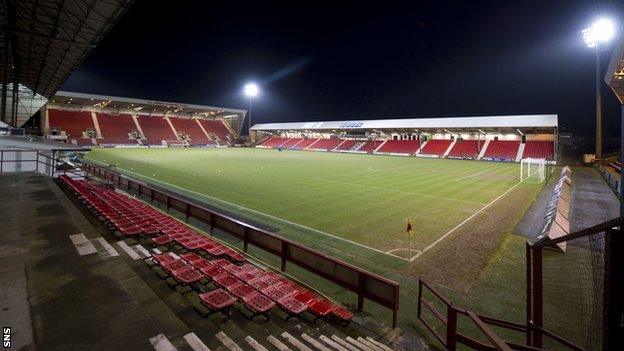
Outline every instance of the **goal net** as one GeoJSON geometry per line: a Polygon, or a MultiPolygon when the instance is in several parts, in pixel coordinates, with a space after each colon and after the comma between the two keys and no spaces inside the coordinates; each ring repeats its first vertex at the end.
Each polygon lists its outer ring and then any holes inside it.
{"type": "Polygon", "coordinates": [[[533,183],[541,183],[545,181],[545,170],[546,160],[542,158],[526,158],[521,160],[520,181],[528,182],[533,183]]]}

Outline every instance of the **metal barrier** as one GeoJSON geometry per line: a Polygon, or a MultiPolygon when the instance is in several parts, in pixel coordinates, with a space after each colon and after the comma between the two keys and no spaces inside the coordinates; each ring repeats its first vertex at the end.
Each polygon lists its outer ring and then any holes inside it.
{"type": "Polygon", "coordinates": [[[21,172],[36,172],[47,175],[52,177],[60,173],[75,173],[75,170],[65,170],[57,172],[57,160],[56,156],[61,152],[86,152],[82,149],[76,150],[69,149],[59,150],[51,150],[15,149],[4,149],[0,151],[0,173],[21,172]]]}
{"type": "MultiPolygon", "coordinates": [[[[621,252],[624,247],[624,238],[622,234],[623,218],[616,218],[596,226],[557,238],[545,238],[533,244],[526,243],[527,294],[526,299],[526,324],[521,324],[477,314],[471,311],[457,307],[447,298],[432,287],[424,279],[419,279],[418,308],[418,318],[448,350],[455,350],[458,342],[476,350],[543,350],[555,348],[578,351],[591,350],[618,350],[622,339],[621,320],[624,309],[622,305],[623,275],[621,268],[624,262],[621,252]],[[571,329],[554,331],[558,325],[545,323],[544,312],[545,286],[549,285],[544,277],[546,272],[553,267],[552,259],[562,258],[567,259],[560,268],[566,268],[566,272],[572,272],[578,276],[576,280],[571,280],[569,276],[562,277],[562,286],[554,286],[555,290],[552,298],[559,303],[565,295],[572,295],[584,289],[593,290],[587,295],[597,301],[578,301],[574,295],[570,306],[565,306],[568,310],[582,309],[584,303],[599,312],[584,317],[587,323],[583,324],[573,319],[571,329]],[[491,343],[489,344],[458,330],[458,317],[462,315],[468,317],[491,343]],[[506,330],[523,334],[526,341],[522,344],[505,341],[492,331],[490,325],[506,330]],[[550,250],[550,257],[545,258],[544,249],[559,249],[557,245],[568,241],[568,251],[563,253],[550,250]],[[582,276],[581,267],[590,264],[594,270],[590,277],[582,276]],[[431,316],[445,328],[445,333],[439,332],[431,320],[431,316]],[[572,286],[577,280],[587,284],[581,286],[572,286]],[[582,345],[573,339],[579,339],[579,334],[588,334],[581,335],[582,345]],[[444,311],[434,306],[441,303],[444,307],[444,311]],[[572,262],[580,267],[570,266],[572,262]],[[590,237],[597,239],[589,242],[590,237]],[[582,252],[580,256],[575,250],[582,252]],[[430,297],[423,296],[427,293],[430,297]]],[[[550,312],[549,318],[567,318],[555,310],[550,312]]]]}
{"type": "Polygon", "coordinates": [[[281,258],[281,270],[285,271],[287,262],[293,263],[321,277],[337,284],[357,294],[358,298],[358,310],[362,310],[366,298],[392,310],[393,315],[392,326],[396,328],[399,308],[399,284],[376,274],[364,270],[333,257],[327,255],[285,238],[232,217],[204,207],[194,201],[152,184],[129,177],[111,169],[84,162],[83,166],[85,172],[110,181],[118,187],[136,191],[141,195],[149,196],[151,201],[157,201],[166,205],[167,210],[174,209],[184,214],[187,220],[193,218],[209,226],[212,234],[212,229],[217,228],[243,241],[243,251],[247,251],[248,245],[252,245],[281,258]]]}

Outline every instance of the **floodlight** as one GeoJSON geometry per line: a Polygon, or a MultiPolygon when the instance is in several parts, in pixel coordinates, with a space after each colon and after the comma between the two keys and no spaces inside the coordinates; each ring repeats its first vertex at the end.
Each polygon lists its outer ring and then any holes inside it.
{"type": "Polygon", "coordinates": [[[615,35],[615,26],[611,20],[604,18],[598,20],[590,27],[583,30],[582,33],[583,38],[588,47],[594,47],[600,42],[607,42],[612,39],[615,35]]]}
{"type": "Polygon", "coordinates": [[[249,83],[244,86],[244,94],[249,97],[254,97],[258,95],[259,90],[258,86],[254,83],[249,83]]]}

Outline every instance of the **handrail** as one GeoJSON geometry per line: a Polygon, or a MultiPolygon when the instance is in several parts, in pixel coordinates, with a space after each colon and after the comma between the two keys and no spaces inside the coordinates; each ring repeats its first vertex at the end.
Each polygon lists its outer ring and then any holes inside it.
{"type": "Polygon", "coordinates": [[[493,343],[497,350],[502,351],[511,351],[512,349],[492,330],[472,311],[467,311],[467,313],[470,318],[490,341],[493,343]]]}
{"type": "Polygon", "coordinates": [[[212,233],[212,228],[219,228],[228,234],[235,236],[243,240],[243,250],[246,251],[249,243],[257,247],[281,257],[283,271],[287,260],[303,268],[350,290],[358,295],[358,310],[363,309],[363,299],[367,298],[391,309],[393,313],[393,327],[396,327],[399,307],[399,284],[391,280],[315,250],[254,225],[215,210],[206,208],[198,201],[175,193],[169,190],[143,180],[139,180],[109,168],[98,166],[93,163],[85,161],[83,163],[85,172],[113,181],[118,186],[125,186],[130,190],[138,190],[139,195],[149,195],[151,200],[156,200],[166,204],[168,209],[172,208],[182,212],[188,218],[194,218],[210,226],[212,233]]]}
{"type": "Polygon", "coordinates": [[[606,231],[615,227],[624,225],[624,217],[618,217],[588,228],[554,239],[547,239],[534,244],[537,247],[547,245],[551,245],[591,235],[606,231]]]}

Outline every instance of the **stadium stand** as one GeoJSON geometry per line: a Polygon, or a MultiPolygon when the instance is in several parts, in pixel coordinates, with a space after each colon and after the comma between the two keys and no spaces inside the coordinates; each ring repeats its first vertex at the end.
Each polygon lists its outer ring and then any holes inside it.
{"type": "Polygon", "coordinates": [[[410,155],[415,154],[420,146],[419,140],[387,140],[383,145],[377,152],[391,153],[410,154],[410,155]]]}
{"type": "Polygon", "coordinates": [[[535,158],[554,159],[554,146],[553,142],[543,141],[526,141],[524,150],[522,158],[535,158]]]}
{"type": "Polygon", "coordinates": [[[173,140],[177,138],[174,134],[171,128],[167,122],[163,117],[159,116],[149,116],[139,115],[137,119],[149,144],[152,145],[161,145],[163,140],[173,140]]]}
{"type": "Polygon", "coordinates": [[[494,160],[512,161],[516,158],[520,144],[520,141],[501,141],[491,140],[484,154],[483,158],[494,160]]]}
{"type": "Polygon", "coordinates": [[[436,155],[442,157],[448,148],[452,141],[450,140],[435,140],[435,139],[427,142],[420,152],[421,154],[432,155],[436,155]]]}
{"type": "Polygon", "coordinates": [[[64,110],[48,109],[50,128],[57,128],[65,132],[69,141],[74,140],[76,141],[78,145],[92,145],[92,141],[91,138],[83,138],[83,133],[89,130],[95,131],[95,125],[94,127],[92,116],[90,112],[85,112],[64,110]]]}
{"type": "Polygon", "coordinates": [[[102,186],[91,184],[84,180],[77,180],[62,174],[58,180],[66,187],[96,216],[120,238],[143,238],[151,242],[162,253],[153,255],[148,261],[158,276],[165,280],[167,284],[181,293],[196,292],[206,310],[198,309],[199,313],[205,315],[220,311],[228,317],[237,300],[250,314],[250,320],[259,315],[269,320],[273,310],[277,306],[289,316],[300,316],[307,311],[316,318],[322,318],[340,323],[347,323],[354,317],[351,312],[314,292],[275,272],[265,270],[248,261],[243,255],[213,239],[201,234],[194,229],[140,201],[102,186]],[[161,249],[169,250],[163,254],[161,249]]]}
{"type": "Polygon", "coordinates": [[[450,151],[447,157],[454,158],[469,158],[476,159],[479,152],[478,146],[478,142],[475,140],[458,140],[450,151]]]}
{"type": "Polygon", "coordinates": [[[357,149],[356,151],[371,153],[377,148],[380,146],[383,141],[371,140],[366,142],[357,149]]]}
{"type": "Polygon", "coordinates": [[[205,134],[195,119],[175,118],[169,118],[173,125],[176,130],[179,134],[183,132],[191,139],[186,141],[191,145],[197,146],[202,145],[207,145],[214,144],[211,140],[207,138],[205,134]]]}
{"type": "Polygon", "coordinates": [[[356,140],[344,140],[334,149],[337,150],[341,150],[345,151],[350,150],[354,147],[360,142],[356,140]]]}
{"type": "Polygon", "coordinates": [[[282,144],[281,147],[285,148],[289,148],[289,149],[296,146],[299,142],[303,141],[303,138],[291,138],[282,144]]]}
{"type": "Polygon", "coordinates": [[[304,149],[310,146],[318,141],[320,139],[310,138],[302,141],[298,144],[296,145],[295,149],[304,149]]]}
{"type": "Polygon", "coordinates": [[[209,120],[199,119],[200,123],[204,128],[209,135],[212,133],[218,138],[219,144],[223,145],[228,144],[232,136],[228,129],[225,125],[223,121],[219,120],[209,120]]]}
{"type": "Polygon", "coordinates": [[[342,143],[342,140],[337,138],[330,138],[328,139],[322,139],[312,146],[311,149],[322,150],[331,150],[333,149],[341,143],[342,143]]]}
{"type": "Polygon", "coordinates": [[[274,137],[270,137],[270,138],[261,143],[260,146],[274,148],[278,147],[283,144],[290,139],[288,138],[274,137]]]}
{"type": "Polygon", "coordinates": [[[125,114],[114,115],[103,113],[96,113],[98,124],[103,138],[99,142],[99,144],[137,144],[137,140],[130,137],[132,131],[136,131],[137,129],[133,119],[131,115],[125,114]]]}

